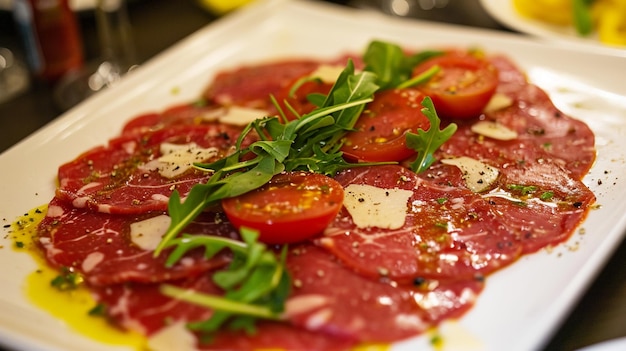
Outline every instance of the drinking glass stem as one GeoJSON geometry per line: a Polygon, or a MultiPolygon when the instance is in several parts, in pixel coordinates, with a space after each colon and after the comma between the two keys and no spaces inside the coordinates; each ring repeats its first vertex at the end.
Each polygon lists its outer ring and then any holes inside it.
{"type": "Polygon", "coordinates": [[[131,33],[130,20],[129,22],[125,1],[123,0],[98,0],[96,4],[96,21],[99,38],[102,60],[117,68],[121,76],[136,64],[135,52],[131,33]]]}

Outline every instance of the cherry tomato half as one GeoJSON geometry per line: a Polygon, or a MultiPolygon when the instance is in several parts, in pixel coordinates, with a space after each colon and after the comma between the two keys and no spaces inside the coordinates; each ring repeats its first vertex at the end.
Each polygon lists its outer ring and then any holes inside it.
{"type": "Polygon", "coordinates": [[[436,65],[440,67],[440,71],[425,84],[417,87],[421,91],[426,95],[430,96],[437,112],[440,117],[464,119],[473,118],[479,116],[495,92],[498,84],[498,70],[486,60],[466,52],[450,51],[444,55],[435,57],[420,64],[413,70],[413,76],[416,76],[436,65]]]}
{"type": "Polygon", "coordinates": [[[341,208],[343,201],[343,187],[336,181],[329,177],[317,173],[297,172],[286,172],[275,176],[267,185],[238,197],[223,199],[222,206],[231,223],[237,228],[246,227],[258,230],[260,234],[259,240],[269,244],[291,243],[301,241],[322,232],[335,217],[341,208]]]}
{"type": "Polygon", "coordinates": [[[375,95],[374,99],[366,108],[355,125],[355,131],[350,132],[346,135],[344,144],[341,150],[347,159],[370,162],[387,161],[401,161],[415,154],[414,150],[407,148],[405,138],[405,134],[410,131],[415,133],[419,129],[427,130],[431,124],[428,119],[421,111],[424,106],[420,105],[425,96],[416,89],[393,89],[379,92],[375,95]]]}

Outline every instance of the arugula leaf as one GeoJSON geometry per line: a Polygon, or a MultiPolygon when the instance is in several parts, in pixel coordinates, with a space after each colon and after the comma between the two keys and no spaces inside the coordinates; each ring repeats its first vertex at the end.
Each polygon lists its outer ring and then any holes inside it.
{"type": "Polygon", "coordinates": [[[378,78],[377,83],[382,87],[380,89],[401,88],[419,84],[419,82],[409,84],[405,83],[411,79],[412,73],[414,67],[427,59],[443,54],[443,51],[424,51],[411,55],[406,55],[403,49],[399,46],[392,43],[381,41],[372,41],[369,45],[363,57],[366,67],[365,69],[376,74],[378,78]]]}
{"type": "MultiPolygon", "coordinates": [[[[258,156],[257,165],[248,171],[242,172],[236,172],[223,178],[223,170],[218,171],[204,184],[194,185],[183,203],[180,198],[178,192],[174,191],[169,200],[168,207],[171,220],[171,224],[163,238],[155,250],[154,256],[158,256],[171,240],[196,218],[205,208],[215,205],[225,198],[231,196],[237,196],[258,188],[264,185],[275,175],[284,170],[284,164],[277,162],[274,158],[258,156]]],[[[170,266],[176,262],[170,262],[170,266]]]]}
{"type": "Polygon", "coordinates": [[[216,331],[225,325],[235,329],[245,329],[253,332],[255,322],[258,318],[279,320],[283,311],[285,301],[290,293],[291,279],[284,266],[288,246],[284,245],[279,258],[263,244],[257,241],[258,237],[258,232],[243,227],[240,232],[243,241],[220,237],[203,235],[185,235],[180,238],[173,239],[170,243],[175,249],[173,255],[168,258],[175,261],[190,250],[200,247],[205,247],[205,256],[209,258],[225,249],[230,249],[233,254],[233,259],[228,269],[216,272],[213,276],[213,282],[225,291],[224,296],[211,295],[192,291],[165,284],[160,287],[160,291],[165,295],[213,309],[214,313],[208,320],[190,324],[189,328],[210,333],[216,331]]]}
{"type": "Polygon", "coordinates": [[[418,152],[418,157],[409,165],[414,172],[419,173],[425,170],[436,161],[434,154],[437,149],[455,133],[457,129],[457,125],[453,123],[450,124],[442,130],[440,130],[440,120],[437,115],[433,104],[431,98],[427,96],[422,102],[423,107],[422,111],[429,120],[431,125],[427,131],[420,129],[415,133],[406,133],[406,139],[407,147],[411,148],[418,152]]]}
{"type": "MultiPolygon", "coordinates": [[[[353,129],[366,104],[372,101],[374,93],[381,89],[411,86],[425,82],[436,72],[435,68],[417,77],[411,78],[413,66],[441,52],[429,51],[407,56],[398,45],[377,41],[370,44],[364,58],[367,66],[363,72],[355,73],[354,63],[350,59],[328,94],[311,94],[306,98],[318,108],[289,122],[272,96],[280,117],[268,117],[254,121],[245,127],[236,144],[236,151],[227,157],[212,163],[193,165],[198,169],[214,172],[206,183],[195,185],[183,202],[176,190],[169,200],[169,212],[172,222],[154,254],[159,255],[165,248],[173,248],[166,261],[166,266],[173,266],[191,249],[202,247],[207,259],[224,250],[230,250],[234,257],[228,268],[213,275],[214,282],[225,291],[224,296],[214,296],[186,290],[169,285],[162,285],[161,290],[165,295],[209,307],[215,311],[209,320],[191,324],[190,328],[207,332],[215,331],[224,326],[252,331],[257,318],[279,320],[290,288],[290,278],[284,266],[287,246],[283,246],[280,258],[257,241],[258,233],[245,229],[240,230],[242,241],[204,235],[179,235],[205,208],[218,204],[222,199],[237,196],[258,188],[270,181],[273,176],[285,170],[302,170],[332,175],[342,169],[395,162],[362,163],[352,164],[344,161],[341,150],[344,135],[353,129]],[[250,132],[256,132],[260,139],[246,148],[242,147],[243,141],[250,132]]],[[[454,133],[457,127],[453,123],[440,132],[438,118],[428,97],[423,103],[424,111],[432,124],[429,130],[407,135],[407,144],[418,151],[419,157],[413,164],[416,172],[424,171],[434,161],[433,152],[454,133]]],[[[293,110],[286,102],[286,108],[293,110]]]]}
{"type": "Polygon", "coordinates": [[[343,136],[354,126],[366,103],[372,101],[372,96],[379,87],[374,83],[376,76],[370,72],[361,72],[355,75],[354,64],[350,60],[331,89],[322,106],[295,120],[282,124],[276,117],[266,118],[252,122],[244,129],[237,142],[238,148],[236,152],[228,157],[210,164],[196,164],[197,168],[215,171],[207,183],[194,186],[183,203],[176,190],[169,199],[168,208],[172,220],[170,226],[153,254],[158,256],[167,245],[207,207],[215,205],[225,198],[237,196],[258,188],[267,183],[275,175],[286,169],[290,171],[299,170],[315,171],[326,174],[350,166],[341,156],[339,149],[343,136]],[[253,143],[247,148],[241,148],[242,140],[253,130],[265,138],[253,143]],[[251,160],[242,160],[242,156],[252,152],[256,157],[251,160]],[[317,159],[321,162],[311,162],[317,159]]]}

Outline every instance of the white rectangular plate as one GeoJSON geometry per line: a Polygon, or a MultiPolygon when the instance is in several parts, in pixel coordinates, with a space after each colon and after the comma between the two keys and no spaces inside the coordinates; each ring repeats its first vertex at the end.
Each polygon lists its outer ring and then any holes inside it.
{"type": "MultiPolygon", "coordinates": [[[[414,48],[433,46],[478,46],[488,51],[507,54],[527,72],[530,80],[545,89],[564,112],[587,122],[597,135],[598,160],[585,181],[597,196],[600,209],[592,211],[582,226],[586,233],[578,232],[566,243],[552,250],[531,255],[488,278],[485,290],[472,310],[457,322],[442,326],[441,333],[450,349],[508,350],[534,350],[543,344],[622,239],[626,228],[626,156],[621,142],[626,136],[626,85],[617,77],[624,72],[626,61],[623,57],[599,54],[586,50],[549,46],[517,35],[401,19],[319,3],[294,0],[259,0],[247,8],[232,14],[204,28],[129,75],[116,87],[100,93],[59,118],[0,156],[2,182],[0,216],[6,224],[30,209],[48,202],[53,197],[57,167],[90,148],[103,143],[118,133],[126,120],[140,113],[154,111],[197,98],[218,70],[262,60],[297,56],[332,57],[348,51],[360,52],[371,39],[383,39],[414,48]]],[[[11,242],[4,233],[0,238],[0,288],[0,343],[21,350],[115,350],[120,349],[92,341],[76,333],[70,328],[29,303],[22,291],[25,277],[36,268],[30,256],[10,250],[11,242]]],[[[393,345],[396,350],[430,349],[427,335],[393,345]]]]}

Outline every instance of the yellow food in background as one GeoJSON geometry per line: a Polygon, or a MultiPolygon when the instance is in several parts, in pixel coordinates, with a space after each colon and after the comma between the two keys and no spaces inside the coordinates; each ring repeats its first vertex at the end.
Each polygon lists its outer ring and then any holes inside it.
{"type": "Polygon", "coordinates": [[[596,27],[599,40],[604,43],[611,45],[626,46],[626,0],[595,0],[591,7],[592,18],[596,27]]]}
{"type": "Polygon", "coordinates": [[[513,0],[514,8],[523,16],[543,21],[548,23],[560,25],[572,25],[572,9],[571,0],[513,0]]]}
{"type": "Polygon", "coordinates": [[[252,1],[253,0],[198,0],[198,3],[203,7],[213,13],[219,15],[223,15],[252,1]]]}
{"type": "MultiPolygon", "coordinates": [[[[626,0],[595,0],[591,2],[590,11],[594,28],[600,41],[605,44],[620,46],[626,46],[626,0]]],[[[572,0],[512,0],[514,8],[520,15],[547,23],[562,26],[574,26],[572,0]]]]}

